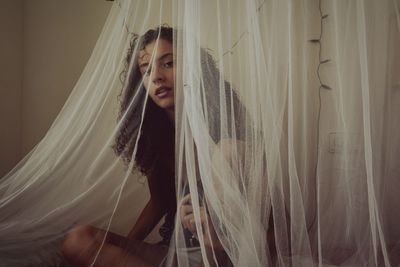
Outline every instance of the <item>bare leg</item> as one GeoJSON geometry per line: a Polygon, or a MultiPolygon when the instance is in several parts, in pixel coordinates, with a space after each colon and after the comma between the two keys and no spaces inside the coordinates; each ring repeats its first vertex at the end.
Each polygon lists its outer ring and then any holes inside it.
{"type": "Polygon", "coordinates": [[[156,245],[146,243],[141,241],[129,240],[121,236],[112,233],[108,233],[105,242],[101,245],[105,235],[105,231],[89,226],[78,226],[70,231],[65,238],[63,245],[63,253],[66,259],[77,266],[91,266],[95,260],[95,267],[118,266],[123,267],[134,266],[142,267],[153,266],[158,266],[167,253],[167,248],[156,245]]]}

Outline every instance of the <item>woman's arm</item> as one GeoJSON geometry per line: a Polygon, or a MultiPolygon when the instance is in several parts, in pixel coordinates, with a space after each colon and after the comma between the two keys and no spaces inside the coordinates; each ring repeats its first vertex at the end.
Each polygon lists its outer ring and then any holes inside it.
{"type": "Polygon", "coordinates": [[[165,203],[168,202],[164,199],[165,195],[162,191],[162,183],[156,181],[164,181],[158,177],[157,172],[148,177],[148,184],[150,192],[150,200],[142,211],[136,223],[128,235],[128,239],[144,240],[150,233],[166,213],[166,208],[165,203]]]}
{"type": "Polygon", "coordinates": [[[144,240],[150,233],[160,220],[164,214],[164,210],[157,201],[150,199],[146,206],[142,211],[136,223],[128,235],[128,239],[144,240]]]}
{"type": "MultiPolygon", "coordinates": [[[[232,139],[222,139],[217,145],[212,155],[212,161],[213,176],[211,180],[213,184],[214,190],[223,196],[225,190],[235,190],[240,194],[239,185],[240,172],[243,167],[244,159],[245,144],[243,141],[232,139]],[[218,173],[226,166],[231,171],[224,173],[218,173]]],[[[205,206],[200,207],[200,219],[202,227],[202,233],[197,233],[196,223],[194,216],[190,193],[182,199],[180,207],[180,215],[183,226],[187,229],[198,239],[200,234],[202,236],[206,250],[207,256],[210,260],[210,262],[214,262],[214,255],[215,255],[219,265],[226,266],[230,266],[230,261],[211,221],[209,212],[205,206]]],[[[224,201],[219,199],[220,205],[224,205],[224,201]]],[[[230,206],[233,202],[228,201],[230,206]]]]}

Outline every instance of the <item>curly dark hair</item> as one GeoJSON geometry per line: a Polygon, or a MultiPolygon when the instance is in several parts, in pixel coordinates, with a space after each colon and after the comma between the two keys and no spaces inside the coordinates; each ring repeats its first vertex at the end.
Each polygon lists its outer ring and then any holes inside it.
{"type": "MultiPolygon", "coordinates": [[[[172,27],[160,26],[159,27],[149,30],[142,36],[134,35],[131,42],[125,62],[125,69],[121,77],[122,80],[128,79],[126,88],[122,95],[120,106],[119,119],[124,118],[116,138],[113,148],[116,154],[124,159],[125,163],[131,161],[137,137],[139,137],[137,150],[135,156],[135,162],[140,171],[146,175],[151,174],[153,169],[165,169],[164,161],[165,157],[174,157],[174,127],[168,119],[165,111],[154,103],[150,97],[145,101],[145,94],[140,94],[134,98],[139,89],[145,92],[142,82],[142,75],[136,62],[128,73],[128,67],[132,59],[137,62],[139,51],[143,49],[149,44],[158,39],[166,40],[172,44],[175,31],[172,27]],[[140,122],[137,118],[142,111],[145,107],[143,122],[140,134],[138,132],[140,122]],[[145,102],[147,102],[146,107],[143,106],[145,102]]],[[[220,73],[211,55],[205,49],[201,48],[201,57],[202,85],[205,89],[202,98],[206,102],[201,104],[207,111],[210,128],[209,131],[214,142],[218,143],[225,136],[221,136],[220,121],[220,100],[221,94],[219,91],[220,73]]],[[[239,123],[235,123],[235,127],[231,129],[232,123],[232,116],[236,122],[239,120],[238,114],[244,114],[245,112],[236,94],[232,89],[229,83],[224,81],[224,92],[227,110],[226,110],[228,121],[228,132],[235,131],[235,138],[240,138],[244,130],[239,128],[239,123]]],[[[232,134],[228,133],[228,138],[232,134]]]]}
{"type": "Polygon", "coordinates": [[[130,46],[125,61],[125,68],[121,75],[121,80],[125,81],[127,79],[126,89],[121,93],[120,108],[118,119],[123,119],[113,147],[115,153],[123,159],[127,163],[131,161],[133,152],[137,138],[139,137],[137,151],[135,155],[135,161],[136,165],[143,174],[150,175],[155,166],[154,165],[162,155],[169,154],[173,156],[173,144],[171,152],[171,143],[174,144],[174,130],[166,115],[165,111],[154,103],[150,97],[146,99],[146,95],[143,93],[135,95],[138,91],[146,92],[142,80],[142,75],[136,62],[132,67],[129,74],[128,71],[131,60],[138,61],[139,50],[142,50],[149,44],[160,38],[173,44],[173,28],[161,26],[157,28],[149,30],[143,36],[134,35],[130,43],[130,46]],[[140,134],[138,134],[140,123],[137,115],[142,113],[146,101],[145,113],[140,134]]]}

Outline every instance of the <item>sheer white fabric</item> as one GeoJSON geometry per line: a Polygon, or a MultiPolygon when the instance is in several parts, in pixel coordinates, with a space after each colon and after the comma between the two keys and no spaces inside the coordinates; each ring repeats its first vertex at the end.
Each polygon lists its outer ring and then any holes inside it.
{"type": "MultiPolygon", "coordinates": [[[[140,174],[133,160],[126,165],[114,153],[112,147],[126,113],[117,121],[119,108],[118,95],[131,89],[121,83],[120,78],[132,33],[142,34],[147,30],[166,23],[175,28],[174,47],[176,69],[175,88],[175,178],[177,197],[177,211],[173,236],[164,265],[195,266],[195,257],[206,266],[362,266],[397,266],[400,262],[400,212],[396,205],[400,202],[400,119],[400,2],[396,0],[319,1],[315,0],[216,1],[154,0],[150,1],[116,0],[102,34],[87,66],[63,109],[45,137],[26,158],[0,181],[0,266],[57,265],[61,262],[60,244],[67,231],[77,225],[88,224],[125,235],[132,226],[149,198],[147,179],[140,174]],[[190,245],[179,212],[184,197],[190,194],[197,231],[190,239],[199,243],[199,249],[190,245]]],[[[138,90],[129,106],[139,106],[134,125],[140,133],[145,114],[146,92],[138,90]]],[[[133,59],[129,65],[128,74],[136,65],[133,59]]],[[[132,140],[135,144],[132,159],[137,152],[137,140],[132,140]]]]}

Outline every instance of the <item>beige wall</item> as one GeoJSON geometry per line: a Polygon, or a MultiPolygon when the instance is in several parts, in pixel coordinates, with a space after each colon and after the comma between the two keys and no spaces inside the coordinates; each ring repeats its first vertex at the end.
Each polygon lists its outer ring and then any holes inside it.
{"type": "Polygon", "coordinates": [[[22,70],[23,29],[22,18],[23,0],[17,0],[10,1],[4,0],[0,0],[0,80],[0,175],[2,175],[14,166],[20,159],[21,115],[22,70]]]}
{"type": "Polygon", "coordinates": [[[1,110],[0,119],[1,130],[0,135],[0,175],[4,174],[20,159],[33,148],[36,143],[44,136],[54,119],[60,110],[84,67],[99,35],[112,3],[104,0],[18,0],[9,1],[0,0],[0,27],[3,40],[0,44],[1,61],[0,66],[0,106],[1,110]]]}

